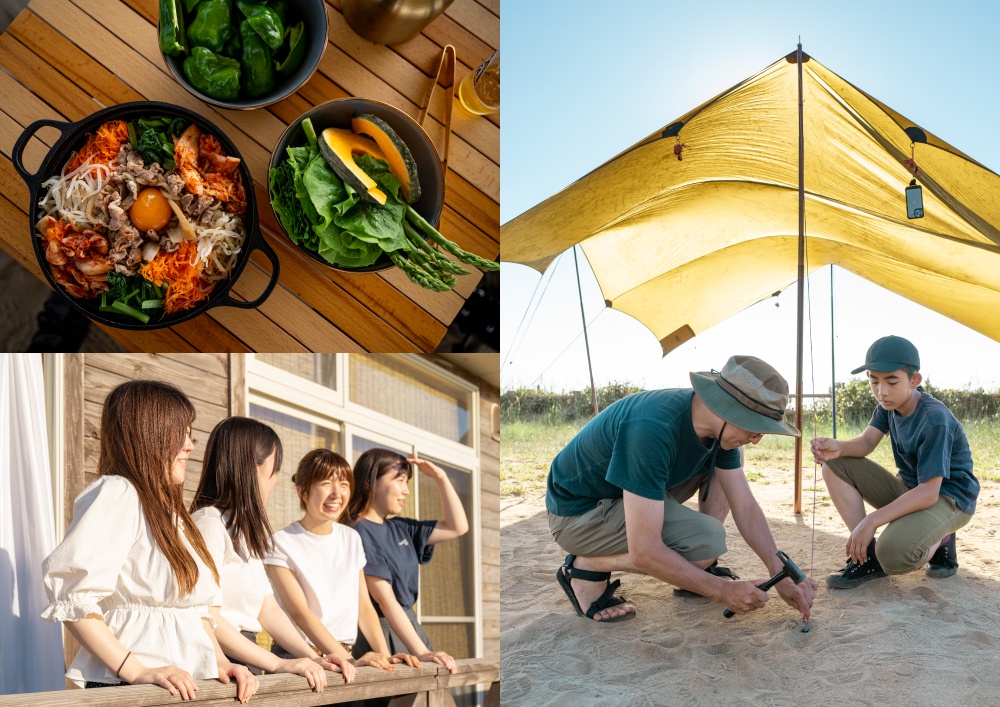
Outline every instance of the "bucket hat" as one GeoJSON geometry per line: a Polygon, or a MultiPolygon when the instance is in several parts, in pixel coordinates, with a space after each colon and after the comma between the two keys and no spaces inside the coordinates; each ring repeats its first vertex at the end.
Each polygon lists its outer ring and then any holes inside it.
{"type": "Polygon", "coordinates": [[[899,370],[908,365],[920,368],[919,355],[915,346],[905,338],[893,335],[889,335],[881,338],[874,342],[867,351],[865,364],[851,371],[852,375],[867,370],[871,370],[879,372],[890,372],[899,370]]]}
{"type": "Polygon", "coordinates": [[[784,421],[784,415],[788,400],[788,383],[773,367],[756,357],[738,355],[730,358],[720,372],[691,372],[690,376],[693,387],[712,412],[727,422],[750,432],[766,434],[778,434],[798,437],[801,433],[794,426],[784,421]]]}

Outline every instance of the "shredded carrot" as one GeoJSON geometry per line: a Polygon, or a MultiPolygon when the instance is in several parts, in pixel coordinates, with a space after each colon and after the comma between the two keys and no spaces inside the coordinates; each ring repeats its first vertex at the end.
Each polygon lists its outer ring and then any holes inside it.
{"type": "Polygon", "coordinates": [[[66,166],[65,171],[69,172],[77,168],[85,162],[88,158],[93,157],[92,163],[99,163],[107,165],[117,157],[122,144],[129,141],[127,126],[125,121],[117,120],[102,124],[93,135],[89,136],[85,144],[75,155],[66,166]]]}
{"type": "Polygon", "coordinates": [[[165,303],[165,313],[169,314],[185,310],[209,296],[215,284],[202,281],[200,276],[203,268],[197,261],[197,245],[192,241],[185,241],[174,253],[161,253],[149,263],[140,267],[140,275],[160,287],[166,281],[168,288],[165,303]]]}

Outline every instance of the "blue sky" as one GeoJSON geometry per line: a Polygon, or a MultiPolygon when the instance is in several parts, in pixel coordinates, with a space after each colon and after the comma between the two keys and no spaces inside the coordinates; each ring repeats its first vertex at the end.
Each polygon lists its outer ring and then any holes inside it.
{"type": "MultiPolygon", "coordinates": [[[[825,3],[729,2],[686,3],[622,1],[615,3],[557,0],[540,3],[504,0],[501,41],[504,48],[503,129],[501,138],[502,224],[550,196],[622,150],[795,49],[799,36],[805,50],[833,71],[996,172],[1000,172],[1000,75],[1000,3],[858,2],[825,3]]],[[[653,334],[629,316],[605,308],[595,279],[580,252],[581,277],[596,384],[625,380],[649,387],[687,386],[688,371],[721,367],[734,352],[761,356],[792,380],[795,372],[795,287],[704,332],[663,358],[653,334]]],[[[840,269],[834,269],[835,370],[838,381],[847,380],[873,340],[889,332],[909,337],[921,351],[923,372],[937,386],[1000,388],[1000,344],[840,269]]],[[[511,345],[541,276],[536,271],[516,264],[502,264],[502,386],[535,385],[557,390],[588,386],[581,317],[571,252],[559,258],[531,322],[511,345]]],[[[806,322],[805,389],[826,390],[831,379],[830,267],[811,276],[807,293],[812,306],[806,322]]]]}

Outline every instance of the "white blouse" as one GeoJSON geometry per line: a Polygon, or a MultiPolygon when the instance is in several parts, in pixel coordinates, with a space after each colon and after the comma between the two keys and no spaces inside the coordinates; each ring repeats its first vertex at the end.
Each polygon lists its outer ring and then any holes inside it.
{"type": "MultiPolygon", "coordinates": [[[[308,607],[339,642],[349,645],[355,644],[358,628],[360,570],[367,564],[360,535],[352,528],[334,522],[330,535],[318,535],[305,530],[298,521],[273,534],[273,551],[264,558],[264,564],[285,567],[292,572],[303,589],[308,607]]],[[[312,641],[299,629],[304,640],[312,646],[312,641]]]]}
{"type": "Polygon", "coordinates": [[[206,506],[199,509],[192,514],[192,518],[201,532],[207,547],[219,571],[223,600],[220,615],[240,631],[260,632],[262,628],[258,618],[266,597],[273,593],[261,559],[251,556],[242,545],[237,549],[226,527],[228,516],[224,516],[218,508],[206,506]]]}
{"type": "MultiPolygon", "coordinates": [[[[62,542],[43,562],[44,583],[50,603],[41,616],[48,621],[78,621],[92,614],[102,615],[111,632],[146,668],[173,664],[189,672],[194,679],[218,678],[218,667],[213,643],[202,623],[202,617],[211,620],[208,607],[221,604],[222,594],[211,572],[181,533],[182,541],[197,565],[199,576],[193,592],[178,598],[178,584],[165,554],[159,549],[132,483],[120,476],[103,476],[85,489],[74,501],[73,520],[62,542]]],[[[87,681],[119,683],[113,668],[109,668],[81,647],[65,676],[82,688],[87,681]]]]}

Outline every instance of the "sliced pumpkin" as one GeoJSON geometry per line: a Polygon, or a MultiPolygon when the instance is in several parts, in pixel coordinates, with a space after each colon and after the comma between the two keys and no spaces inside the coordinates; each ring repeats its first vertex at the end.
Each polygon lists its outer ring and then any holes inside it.
{"type": "Polygon", "coordinates": [[[386,156],[374,141],[344,129],[328,128],[321,133],[319,141],[320,151],[333,171],[356,191],[368,199],[381,205],[386,204],[386,195],[378,187],[375,181],[356,164],[353,158],[354,154],[368,154],[374,158],[388,162],[386,156]]]}
{"type": "Polygon", "coordinates": [[[374,139],[386,156],[390,172],[400,180],[403,198],[408,203],[413,203],[419,199],[421,192],[417,171],[417,165],[405,143],[386,122],[374,115],[366,114],[352,118],[352,129],[354,133],[368,136],[374,139]]]}

